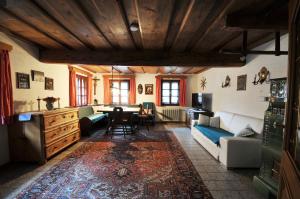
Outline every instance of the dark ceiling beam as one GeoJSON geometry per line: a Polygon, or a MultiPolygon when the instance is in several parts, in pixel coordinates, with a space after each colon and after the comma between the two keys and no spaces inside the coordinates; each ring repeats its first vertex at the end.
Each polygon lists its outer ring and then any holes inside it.
{"type": "Polygon", "coordinates": [[[43,47],[36,43],[29,40],[18,34],[16,34],[12,32],[4,27],[0,25],[0,32],[2,32],[14,39],[21,41],[23,43],[25,43],[29,45],[38,49],[40,48],[44,48],[43,47]]]}
{"type": "Polygon", "coordinates": [[[223,67],[230,66],[235,67],[243,66],[246,62],[240,60],[240,55],[227,55],[216,53],[207,53],[203,54],[191,53],[181,53],[157,51],[153,50],[154,51],[92,51],[94,52],[86,51],[55,50],[40,50],[40,61],[48,63],[59,63],[80,64],[103,65],[118,65],[141,66],[208,66],[223,67]]]}
{"type": "Polygon", "coordinates": [[[71,49],[86,49],[86,46],[77,38],[64,27],[54,18],[45,10],[33,1],[29,0],[20,0],[14,4],[15,0],[5,0],[7,1],[5,6],[1,6],[5,9],[8,10],[20,19],[26,22],[37,29],[41,32],[48,35],[59,42],[71,49]]]}
{"type": "Polygon", "coordinates": [[[140,26],[140,21],[138,17],[137,5],[137,1],[133,0],[124,0],[120,1],[118,0],[120,11],[121,9],[122,16],[123,14],[126,18],[128,22],[128,28],[130,28],[130,25],[133,24],[133,23],[138,25],[139,26],[139,30],[137,31],[130,31],[135,44],[137,47],[137,49],[143,49],[142,37],[141,32],[140,26]]]}
{"type": "Polygon", "coordinates": [[[220,51],[218,50],[222,49],[228,44],[234,40],[240,37],[242,33],[240,32],[233,32],[233,34],[226,40],[221,43],[216,47],[212,50],[215,51],[220,51]]]}
{"type": "Polygon", "coordinates": [[[127,29],[127,31],[136,49],[140,49],[140,47],[137,43],[134,38],[134,35],[130,29],[129,19],[128,18],[126,12],[126,10],[122,1],[117,1],[120,12],[122,17],[127,29]]]}
{"type": "Polygon", "coordinates": [[[266,30],[273,31],[288,30],[288,13],[286,13],[286,16],[279,17],[269,16],[264,17],[252,16],[247,16],[237,15],[231,14],[233,15],[227,15],[225,21],[225,29],[228,30],[236,31],[249,30],[266,30]]]}
{"type": "Polygon", "coordinates": [[[235,1],[233,0],[223,5],[223,7],[219,14],[209,23],[205,31],[205,32],[200,35],[197,33],[190,41],[187,47],[187,50],[190,50],[197,46],[197,43],[201,42],[217,25],[224,17],[230,8],[234,5],[235,1]]]}
{"type": "Polygon", "coordinates": [[[89,14],[89,11],[85,9],[83,5],[81,4],[85,2],[83,1],[75,1],[75,2],[78,6],[83,14],[89,21],[93,26],[99,33],[110,46],[116,49],[120,48],[119,47],[118,45],[111,42],[103,32],[97,25],[94,21],[89,14]]]}
{"type": "Polygon", "coordinates": [[[4,11],[13,17],[17,20],[24,24],[25,24],[41,34],[42,34],[50,40],[51,40],[59,45],[63,48],[70,49],[72,49],[72,47],[68,45],[67,45],[63,42],[55,38],[46,32],[40,29],[40,28],[29,23],[22,18],[14,14],[14,13],[7,9],[3,8],[2,10],[4,11]]]}
{"type": "Polygon", "coordinates": [[[179,27],[178,26],[178,31],[176,35],[175,36],[173,43],[173,44],[177,42],[179,38],[179,37],[183,30],[185,26],[187,21],[190,16],[192,10],[195,2],[195,0],[190,0],[189,4],[188,5],[187,9],[184,15],[181,23],[179,27]]]}

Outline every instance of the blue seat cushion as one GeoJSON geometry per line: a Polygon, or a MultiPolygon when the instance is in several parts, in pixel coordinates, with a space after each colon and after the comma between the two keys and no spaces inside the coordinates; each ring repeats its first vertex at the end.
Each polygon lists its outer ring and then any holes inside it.
{"type": "Polygon", "coordinates": [[[195,125],[195,127],[198,131],[204,135],[214,143],[218,145],[219,145],[220,137],[224,137],[228,136],[231,137],[235,135],[225,130],[220,128],[210,127],[202,125],[195,125]]]}
{"type": "Polygon", "coordinates": [[[99,113],[95,113],[97,114],[90,115],[86,117],[88,118],[94,123],[95,123],[107,117],[107,114],[99,113]]]}

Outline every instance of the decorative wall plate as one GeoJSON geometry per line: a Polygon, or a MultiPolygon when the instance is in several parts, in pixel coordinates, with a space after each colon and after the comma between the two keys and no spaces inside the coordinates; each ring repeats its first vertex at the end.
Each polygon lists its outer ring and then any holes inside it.
{"type": "Polygon", "coordinates": [[[138,87],[138,94],[142,94],[143,92],[143,88],[142,84],[139,84],[138,87]]]}

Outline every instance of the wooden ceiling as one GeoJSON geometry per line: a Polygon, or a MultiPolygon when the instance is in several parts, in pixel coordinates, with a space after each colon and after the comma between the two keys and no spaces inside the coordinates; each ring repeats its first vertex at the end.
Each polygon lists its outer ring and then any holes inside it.
{"type": "MultiPolygon", "coordinates": [[[[169,66],[165,66],[161,67],[157,66],[158,67],[148,66],[113,66],[113,72],[115,73],[128,74],[142,73],[159,74],[198,74],[208,69],[205,67],[187,67],[169,66]]],[[[112,66],[94,65],[80,65],[80,67],[94,73],[111,73],[112,69],[112,66]]]]}
{"type": "MultiPolygon", "coordinates": [[[[245,64],[245,60],[240,60],[241,54],[221,54],[222,49],[240,50],[242,41],[242,31],[248,30],[248,46],[252,48],[273,38],[274,31],[287,32],[287,0],[163,0],[0,0],[0,31],[35,44],[40,50],[40,61],[51,63],[85,64],[100,65],[156,66],[184,66],[189,68],[160,67],[153,69],[137,67],[128,67],[128,72],[146,70],[152,73],[159,70],[168,73],[197,72],[196,67],[232,66],[241,66],[245,64]],[[137,23],[139,27],[138,31],[134,32],[130,30],[130,24],[137,23]]],[[[109,70],[102,67],[96,70],[109,70]]]]}

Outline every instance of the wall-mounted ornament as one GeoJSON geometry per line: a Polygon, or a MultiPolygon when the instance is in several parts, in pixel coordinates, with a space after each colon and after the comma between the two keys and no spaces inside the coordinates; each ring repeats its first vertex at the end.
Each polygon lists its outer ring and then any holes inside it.
{"type": "Polygon", "coordinates": [[[153,95],[153,84],[145,84],[145,94],[148,95],[153,95]]]}
{"type": "Polygon", "coordinates": [[[30,75],[28,74],[22,73],[18,73],[17,71],[16,76],[16,88],[21,89],[30,89],[30,75]]]}
{"type": "Polygon", "coordinates": [[[200,85],[203,91],[206,87],[207,81],[205,77],[204,76],[201,80],[200,85]]]}
{"type": "Polygon", "coordinates": [[[225,81],[226,82],[222,82],[222,88],[229,87],[230,85],[230,80],[231,80],[229,76],[227,74],[225,81]]]}
{"type": "Polygon", "coordinates": [[[39,71],[31,70],[32,81],[36,81],[43,82],[44,80],[44,72],[39,71]]]}
{"type": "Polygon", "coordinates": [[[45,78],[45,90],[54,90],[54,79],[46,77],[45,78]]]}
{"type": "Polygon", "coordinates": [[[238,92],[240,90],[246,90],[247,76],[248,75],[241,75],[237,77],[237,88],[238,92]]]}
{"type": "Polygon", "coordinates": [[[139,84],[138,87],[138,94],[142,94],[143,92],[143,88],[142,84],[139,84]]]}
{"type": "Polygon", "coordinates": [[[252,82],[255,86],[256,85],[260,83],[261,84],[266,81],[269,81],[270,79],[270,73],[265,66],[263,66],[258,73],[259,74],[255,74],[254,81],[252,82]],[[257,78],[258,75],[258,80],[257,78]]]}

